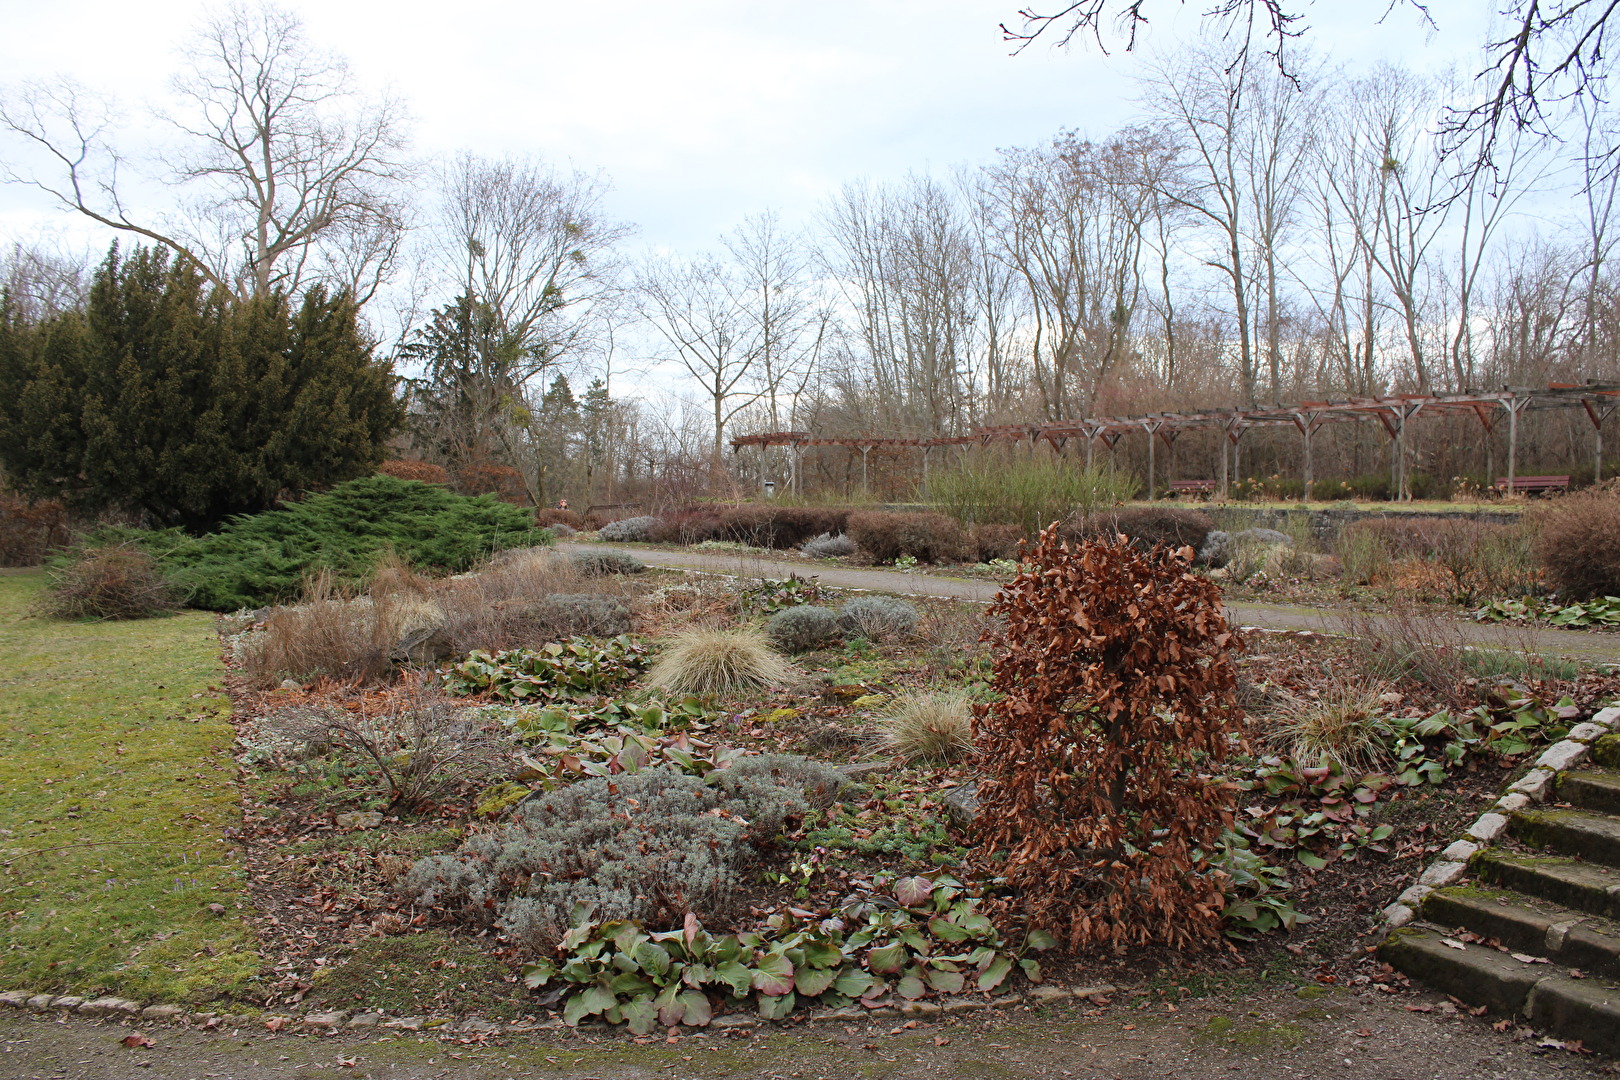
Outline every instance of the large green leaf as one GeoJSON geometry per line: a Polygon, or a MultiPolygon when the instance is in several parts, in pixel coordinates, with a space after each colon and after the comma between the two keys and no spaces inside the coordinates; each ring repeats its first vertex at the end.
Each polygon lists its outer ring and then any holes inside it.
{"type": "Polygon", "coordinates": [[[926,987],[923,979],[915,975],[907,975],[899,981],[896,988],[900,996],[908,1000],[915,1000],[923,996],[926,992],[926,987]]]}
{"type": "Polygon", "coordinates": [[[760,1016],[765,1019],[781,1019],[787,1016],[792,1010],[796,1002],[796,996],[790,991],[784,994],[776,996],[761,996],[758,1000],[758,1011],[760,1016]]]}
{"type": "Polygon", "coordinates": [[[761,958],[756,964],[752,982],[754,989],[767,996],[778,996],[791,993],[794,983],[795,968],[783,954],[771,953],[761,958]]]}
{"type": "Polygon", "coordinates": [[[716,966],[715,973],[719,980],[731,988],[734,996],[740,997],[746,995],[752,987],[753,972],[747,967],[734,959],[716,966]]]}
{"type": "Polygon", "coordinates": [[[805,967],[797,970],[794,982],[796,992],[806,997],[817,997],[834,984],[840,972],[835,968],[815,968],[805,967]]]}
{"type": "Polygon", "coordinates": [[[642,970],[656,978],[661,978],[669,972],[672,960],[664,948],[650,941],[644,940],[636,944],[631,954],[642,970]]]}
{"type": "Polygon", "coordinates": [[[549,960],[542,960],[537,962],[523,965],[522,976],[526,986],[531,989],[538,989],[545,986],[553,978],[558,974],[557,966],[549,960]]]}
{"type": "Polygon", "coordinates": [[[844,954],[836,943],[829,941],[808,940],[802,946],[806,963],[810,966],[818,968],[834,968],[840,966],[844,959],[844,954]]]}
{"type": "Polygon", "coordinates": [[[989,991],[1000,985],[1011,971],[1013,962],[1010,956],[1004,954],[996,956],[981,973],[977,982],[977,986],[980,991],[989,991]]]}
{"type": "Polygon", "coordinates": [[[938,940],[950,943],[962,942],[969,939],[972,935],[967,929],[941,917],[934,917],[929,924],[929,933],[938,940]]]}
{"type": "Polygon", "coordinates": [[[848,967],[840,971],[833,985],[836,991],[851,998],[859,998],[865,995],[873,985],[875,980],[869,972],[853,967],[848,967]]]}
{"type": "Polygon", "coordinates": [[[935,969],[931,968],[926,974],[926,980],[929,986],[937,992],[951,994],[960,992],[964,985],[964,977],[960,972],[935,969]]]}
{"type": "Polygon", "coordinates": [[[680,1022],[688,1026],[706,1027],[712,1019],[712,1008],[706,995],[696,990],[684,990],[678,999],[686,1006],[680,1022]]]}
{"type": "Polygon", "coordinates": [[[898,941],[871,951],[868,955],[867,964],[871,971],[878,974],[894,974],[901,970],[907,959],[907,951],[904,945],[898,941]]]}
{"type": "Polygon", "coordinates": [[[1058,943],[1055,937],[1047,931],[1040,929],[1031,929],[1026,936],[1025,942],[1026,948],[1043,951],[1056,947],[1058,943]]]}
{"type": "Polygon", "coordinates": [[[631,1031],[638,1035],[648,1034],[659,1026],[660,1017],[658,1008],[650,997],[639,997],[621,1006],[621,1012],[631,1031]]]}

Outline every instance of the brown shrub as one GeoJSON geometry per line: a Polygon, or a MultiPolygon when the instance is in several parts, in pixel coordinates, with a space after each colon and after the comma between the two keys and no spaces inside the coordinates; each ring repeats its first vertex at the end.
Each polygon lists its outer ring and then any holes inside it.
{"type": "Polygon", "coordinates": [[[493,494],[503,501],[525,504],[529,501],[522,475],[515,469],[507,466],[483,462],[466,464],[458,468],[453,476],[454,486],[458,493],[469,495],[493,494]]]}
{"type": "Polygon", "coordinates": [[[184,594],[166,578],[155,558],[132,544],[114,544],[80,550],[50,571],[48,586],[36,603],[36,611],[49,617],[69,619],[122,620],[146,618],[179,610],[184,594]]]}
{"type": "Polygon", "coordinates": [[[377,468],[377,472],[400,479],[432,484],[449,484],[449,472],[441,466],[416,460],[393,459],[381,463],[377,468]]]}
{"type": "Polygon", "coordinates": [[[969,533],[969,547],[977,561],[986,563],[996,559],[1016,559],[1020,545],[1026,537],[1022,527],[1014,525],[979,524],[972,527],[969,533]]]}
{"type": "Polygon", "coordinates": [[[546,527],[559,524],[566,525],[576,530],[584,528],[584,523],[579,515],[570,510],[551,508],[537,508],[534,513],[536,525],[540,527],[546,527]]]}
{"type": "Polygon", "coordinates": [[[1620,595],[1620,483],[1611,481],[1599,487],[1557,498],[1535,514],[1535,522],[1540,528],[1534,547],[1549,583],[1563,598],[1574,600],[1607,595],[1620,595]]]}
{"type": "Polygon", "coordinates": [[[1003,588],[989,612],[1006,620],[992,687],[1004,697],[976,708],[975,739],[984,779],[979,786],[981,861],[989,873],[1004,876],[1011,893],[1004,906],[1076,948],[1104,942],[1197,946],[1220,939],[1223,896],[1206,858],[1234,817],[1234,792],[1209,774],[1231,749],[1242,715],[1235,698],[1236,670],[1230,654],[1243,646],[1223,616],[1220,590],[1173,550],[1148,551],[1115,540],[1064,544],[1054,526],[1024,558],[1032,566],[1003,588]]]}
{"type": "Polygon", "coordinates": [[[1102,511],[1089,516],[1079,528],[1079,537],[1086,539],[1106,539],[1121,532],[1144,551],[1160,544],[1173,549],[1188,545],[1196,552],[1202,548],[1209,532],[1216,528],[1213,521],[1205,512],[1167,507],[1140,507],[1120,510],[1102,511]]]}
{"type": "Polygon", "coordinates": [[[1537,576],[1534,555],[1534,522],[1504,524],[1468,518],[1391,517],[1358,521],[1342,532],[1337,545],[1349,577],[1361,583],[1377,584],[1403,592],[1473,603],[1480,596],[1520,596],[1535,589],[1537,576]]]}
{"type": "Polygon", "coordinates": [[[250,679],[258,686],[273,686],[288,678],[302,682],[322,676],[358,683],[377,681],[392,671],[398,646],[420,632],[430,632],[444,622],[444,612],[434,603],[425,582],[409,573],[384,570],[367,595],[355,595],[339,590],[332,575],[321,573],[306,581],[302,602],[272,609],[259,629],[241,638],[236,657],[250,679]]]}
{"type": "Polygon", "coordinates": [[[40,566],[49,551],[66,546],[72,542],[72,529],[67,512],[59,503],[52,501],[30,501],[11,494],[0,493],[0,567],[40,566]]]}
{"type": "Polygon", "coordinates": [[[922,562],[938,563],[961,560],[969,551],[967,537],[960,524],[953,519],[937,513],[909,513],[878,511],[864,511],[849,514],[845,530],[848,536],[877,562],[891,562],[902,556],[911,556],[922,562]]]}

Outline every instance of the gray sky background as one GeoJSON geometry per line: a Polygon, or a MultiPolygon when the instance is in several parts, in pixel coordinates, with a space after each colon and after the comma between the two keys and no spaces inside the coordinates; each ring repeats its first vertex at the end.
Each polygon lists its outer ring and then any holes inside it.
{"type": "MultiPolygon", "coordinates": [[[[640,229],[638,243],[689,249],[705,247],[747,214],[776,208],[789,223],[804,221],[837,186],[855,178],[885,179],[987,160],[998,147],[1033,144],[1067,127],[1098,136],[1132,121],[1132,57],[1081,44],[1062,52],[1040,42],[1015,58],[998,33],[997,22],[1013,19],[1021,0],[824,0],[791,4],[773,0],[623,0],[614,4],[469,0],[453,5],[405,0],[281,0],[304,16],[311,41],[347,55],[363,85],[394,87],[416,116],[416,148],[421,153],[535,154],[610,174],[616,189],[610,207],[640,229]]],[[[177,44],[207,5],[197,0],[74,0],[65,4],[0,0],[0,82],[65,73],[123,100],[138,141],[143,103],[161,104],[177,44]]],[[[1352,69],[1382,58],[1419,67],[1478,68],[1492,4],[1479,0],[1431,0],[1438,31],[1430,32],[1411,9],[1400,9],[1379,24],[1385,0],[1322,0],[1301,4],[1311,28],[1303,42],[1352,69]]],[[[52,208],[40,193],[0,185],[0,241],[28,238],[43,226],[100,248],[111,236],[52,208]]],[[[1193,30],[1206,1],[1157,0],[1156,20],[1142,45],[1161,48],[1193,30]]]]}

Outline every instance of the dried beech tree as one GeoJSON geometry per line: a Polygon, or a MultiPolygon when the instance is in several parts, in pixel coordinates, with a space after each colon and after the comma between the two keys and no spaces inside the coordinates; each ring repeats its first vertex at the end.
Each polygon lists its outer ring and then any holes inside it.
{"type": "Polygon", "coordinates": [[[1142,551],[1121,538],[1070,545],[1052,527],[1023,558],[1027,568],[999,594],[991,612],[1005,620],[1004,648],[994,671],[998,702],[976,708],[975,741],[986,778],[979,789],[982,849],[1010,888],[1006,906],[1075,948],[1101,943],[1193,946],[1219,938],[1222,890],[1198,852],[1210,852],[1233,817],[1234,792],[1210,771],[1233,748],[1242,714],[1235,703],[1233,653],[1243,645],[1223,615],[1218,587],[1190,568],[1190,549],[1142,551]]]}

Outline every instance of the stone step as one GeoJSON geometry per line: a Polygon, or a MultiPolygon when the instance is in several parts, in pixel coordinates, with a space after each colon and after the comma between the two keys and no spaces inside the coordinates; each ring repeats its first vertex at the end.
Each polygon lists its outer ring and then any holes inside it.
{"type": "Polygon", "coordinates": [[[1593,863],[1603,863],[1612,867],[1620,867],[1620,818],[1584,810],[1540,809],[1517,811],[1510,819],[1509,831],[1514,838],[1532,846],[1582,858],[1593,863]]]}
{"type": "Polygon", "coordinates": [[[1463,943],[1432,927],[1416,924],[1393,931],[1379,948],[1379,957],[1405,974],[1466,1003],[1486,1007],[1501,1015],[1526,1015],[1533,1024],[1562,1039],[1579,1039],[1586,1048],[1603,1054],[1620,1054],[1620,984],[1589,976],[1578,979],[1551,964],[1519,961],[1510,955],[1482,945],[1463,943]]]}
{"type": "Polygon", "coordinates": [[[1422,903],[1422,918],[1433,924],[1467,930],[1498,941],[1514,952],[1541,956],[1591,975],[1620,980],[1620,926],[1606,919],[1574,911],[1511,892],[1470,887],[1448,887],[1430,894],[1422,903]]]}
{"type": "Polygon", "coordinates": [[[1435,928],[1418,923],[1394,930],[1379,948],[1378,957],[1406,975],[1471,1005],[1483,1005],[1500,1014],[1517,1015],[1523,1012],[1530,992],[1538,981],[1549,974],[1548,965],[1523,963],[1502,952],[1480,944],[1446,943],[1449,939],[1435,928]]]}
{"type": "Polygon", "coordinates": [[[1586,810],[1613,815],[1620,815],[1620,771],[1593,769],[1583,769],[1563,773],[1558,780],[1557,794],[1560,800],[1586,810]]]}
{"type": "Polygon", "coordinates": [[[1594,743],[1591,756],[1594,763],[1599,766],[1614,769],[1620,769],[1620,733],[1603,736],[1594,743]]]}
{"type": "Polygon", "coordinates": [[[1620,920],[1620,870],[1561,856],[1526,855],[1495,849],[1487,849],[1475,855],[1470,865],[1473,873],[1484,882],[1496,885],[1576,911],[1620,920]]]}

